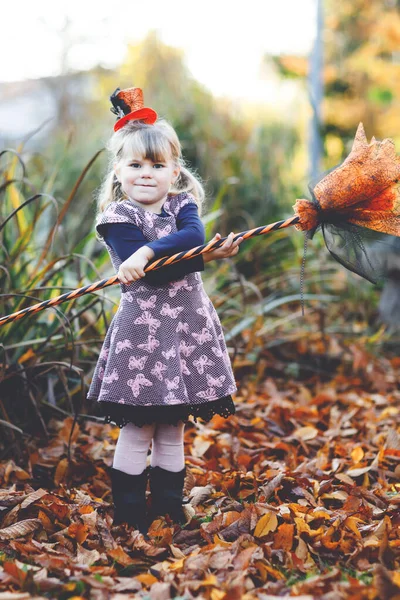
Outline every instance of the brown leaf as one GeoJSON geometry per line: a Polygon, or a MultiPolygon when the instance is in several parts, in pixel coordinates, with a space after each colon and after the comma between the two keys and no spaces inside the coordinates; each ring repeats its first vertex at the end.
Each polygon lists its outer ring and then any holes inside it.
{"type": "Polygon", "coordinates": [[[196,486],[191,489],[189,497],[190,497],[190,503],[193,507],[203,503],[203,501],[209,498],[213,490],[212,486],[208,484],[209,485],[203,486],[196,486]]]}
{"type": "Polygon", "coordinates": [[[25,509],[27,507],[31,504],[42,498],[43,496],[47,494],[46,490],[42,488],[39,488],[39,489],[32,493],[27,495],[21,504],[21,509],[25,509]]]}
{"type": "Polygon", "coordinates": [[[42,523],[40,519],[28,519],[21,521],[0,530],[0,539],[13,539],[25,536],[34,531],[42,527],[42,523]]]}

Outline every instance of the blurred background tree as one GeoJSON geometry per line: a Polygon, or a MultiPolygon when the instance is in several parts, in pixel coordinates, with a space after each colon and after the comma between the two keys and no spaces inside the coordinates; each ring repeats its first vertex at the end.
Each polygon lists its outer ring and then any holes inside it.
{"type": "MultiPolygon", "coordinates": [[[[323,107],[323,121],[322,132],[325,144],[325,168],[330,168],[340,162],[348,153],[358,122],[363,122],[368,137],[374,136],[379,139],[391,136],[397,146],[400,140],[400,116],[399,109],[400,87],[400,4],[395,0],[355,0],[351,2],[336,2],[332,0],[325,0],[324,51],[325,55],[323,76],[325,88],[323,107]]],[[[283,76],[303,79],[305,85],[308,66],[305,57],[287,56],[275,56],[275,62],[280,68],[283,76]]]]}

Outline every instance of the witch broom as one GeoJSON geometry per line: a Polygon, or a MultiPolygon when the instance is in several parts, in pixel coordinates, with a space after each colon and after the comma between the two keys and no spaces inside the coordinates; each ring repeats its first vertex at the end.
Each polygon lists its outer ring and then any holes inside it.
{"type": "MultiPolygon", "coordinates": [[[[400,236],[400,203],[399,199],[400,159],[396,154],[393,141],[389,138],[378,142],[374,137],[368,145],[362,122],[360,123],[349,155],[342,164],[323,177],[314,185],[309,187],[312,200],[301,199],[296,201],[294,208],[295,216],[287,219],[236,234],[233,239],[254,237],[294,225],[299,230],[305,232],[305,239],[311,239],[317,230],[321,229],[327,249],[334,258],[349,270],[358,274],[374,284],[386,277],[380,252],[367,251],[366,245],[372,241],[378,244],[385,244],[390,240],[390,236],[400,236]]],[[[0,318],[0,326],[89,293],[94,292],[119,282],[118,275],[101,280],[0,318]]],[[[163,257],[149,263],[144,270],[148,272],[210,251],[220,247],[226,241],[226,237],[168,257],[163,257]]]]}

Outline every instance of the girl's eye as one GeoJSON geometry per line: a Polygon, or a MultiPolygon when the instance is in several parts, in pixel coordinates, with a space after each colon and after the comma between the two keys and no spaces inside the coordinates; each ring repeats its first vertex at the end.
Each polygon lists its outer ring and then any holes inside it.
{"type": "Polygon", "coordinates": [[[139,167],[140,169],[140,164],[138,163],[131,163],[131,164],[130,166],[134,168],[138,168],[139,167]]]}
{"type": "Polygon", "coordinates": [[[160,163],[156,163],[155,165],[154,163],[154,168],[163,168],[164,166],[164,165],[160,163]]]}

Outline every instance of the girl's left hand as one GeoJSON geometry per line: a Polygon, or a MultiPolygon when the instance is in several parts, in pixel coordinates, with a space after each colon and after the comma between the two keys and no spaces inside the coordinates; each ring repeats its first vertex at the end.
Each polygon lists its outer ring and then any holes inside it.
{"type": "MultiPolygon", "coordinates": [[[[240,237],[235,241],[233,241],[234,236],[234,232],[231,232],[221,247],[211,251],[207,252],[202,255],[205,263],[214,260],[228,258],[234,256],[238,253],[240,245],[244,238],[240,237]]],[[[221,239],[221,235],[217,232],[214,237],[209,241],[213,242],[221,239]]]]}

